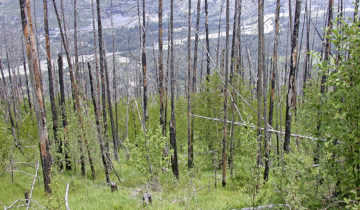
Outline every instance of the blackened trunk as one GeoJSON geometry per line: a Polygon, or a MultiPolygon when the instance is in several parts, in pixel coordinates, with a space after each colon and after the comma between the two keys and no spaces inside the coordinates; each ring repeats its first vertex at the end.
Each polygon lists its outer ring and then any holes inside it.
{"type": "Polygon", "coordinates": [[[188,0],[188,38],[187,42],[188,58],[187,62],[188,66],[187,79],[188,80],[187,87],[187,124],[188,144],[188,169],[192,168],[193,166],[193,141],[192,137],[193,137],[192,133],[191,118],[191,0],[188,0]]]}
{"type": "MultiPolygon", "coordinates": [[[[47,66],[48,70],[49,88],[50,98],[51,108],[53,123],[53,128],[54,138],[55,144],[57,148],[57,152],[61,155],[62,150],[62,146],[59,141],[58,134],[58,121],[57,110],[55,102],[53,78],[51,58],[50,40],[49,36],[48,17],[47,0],[43,0],[44,21],[45,40],[46,46],[47,66]]],[[[56,161],[60,170],[62,170],[63,166],[62,162],[60,158],[57,158],[56,161]]]]}
{"type": "Polygon", "coordinates": [[[100,122],[101,116],[99,108],[97,103],[97,99],[95,91],[95,86],[94,88],[93,80],[90,63],[88,63],[88,67],[90,84],[91,93],[93,106],[94,106],[94,112],[96,124],[97,134],[97,138],[99,143],[102,160],[103,163],[106,180],[107,183],[110,183],[110,178],[109,174],[110,168],[110,164],[107,158],[106,153],[105,147],[103,139],[101,135],[101,126],[100,122]]]}
{"type": "Polygon", "coordinates": [[[298,38],[300,22],[301,2],[301,0],[296,0],[296,4],[295,15],[294,21],[295,23],[292,35],[291,48],[290,68],[288,86],[288,91],[286,101],[286,114],[285,129],[284,150],[287,154],[289,151],[290,140],[291,126],[292,113],[291,109],[296,109],[296,87],[295,89],[296,82],[295,78],[297,66],[298,43],[298,38]]]}
{"type": "Polygon", "coordinates": [[[224,92],[224,121],[223,128],[222,149],[222,186],[225,187],[226,185],[226,167],[227,163],[226,158],[227,160],[226,153],[226,148],[227,128],[227,114],[228,110],[227,106],[228,90],[228,81],[229,61],[229,48],[228,50],[229,44],[229,30],[230,26],[229,25],[230,14],[229,4],[229,0],[226,0],[226,30],[225,51],[225,75],[224,92]]]}
{"type": "MultiPolygon", "coordinates": [[[[60,96],[60,104],[62,116],[62,124],[64,132],[64,144],[65,162],[65,166],[66,170],[71,170],[72,168],[71,161],[69,153],[70,151],[68,138],[67,123],[66,107],[65,98],[65,89],[64,82],[63,63],[63,59],[61,54],[59,54],[58,57],[58,72],[59,76],[60,96]]],[[[62,147],[57,148],[62,150],[62,147]]],[[[61,144],[62,144],[60,140],[59,142],[61,144]]],[[[63,151],[59,151],[59,153],[62,152],[63,151]]]]}
{"type": "Polygon", "coordinates": [[[205,25],[206,41],[206,62],[207,64],[206,79],[208,83],[210,79],[210,51],[209,38],[209,34],[208,17],[208,0],[205,0],[205,25]]]}
{"type": "Polygon", "coordinates": [[[159,76],[159,87],[160,107],[160,124],[162,128],[162,132],[164,136],[166,135],[165,131],[166,129],[166,125],[164,113],[164,74],[163,55],[163,36],[162,19],[162,15],[163,9],[162,4],[162,0],[158,0],[158,25],[159,29],[158,36],[159,58],[158,57],[159,76]]]}
{"type": "Polygon", "coordinates": [[[170,149],[173,150],[173,154],[171,154],[171,162],[172,170],[176,178],[179,179],[178,161],[177,156],[176,134],[176,129],[175,108],[175,82],[174,61],[174,55],[173,34],[173,0],[171,0],[170,5],[170,75],[171,79],[170,83],[171,95],[171,110],[170,131],[170,149]]]}
{"type": "MultiPolygon", "coordinates": [[[[271,77],[270,92],[269,113],[268,122],[271,127],[273,126],[273,118],[275,95],[275,89],[277,72],[277,68],[278,62],[277,53],[279,42],[279,37],[280,29],[279,25],[280,13],[280,0],[277,0],[276,4],[275,21],[274,43],[272,60],[271,77]]],[[[270,165],[270,159],[269,161],[271,142],[271,138],[270,134],[269,134],[265,136],[265,161],[264,180],[267,181],[268,177],[270,165]]]]}

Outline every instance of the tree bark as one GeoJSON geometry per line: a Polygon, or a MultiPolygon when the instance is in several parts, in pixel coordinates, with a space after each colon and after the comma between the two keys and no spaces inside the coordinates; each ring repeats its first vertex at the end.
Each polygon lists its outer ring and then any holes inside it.
{"type": "Polygon", "coordinates": [[[231,112],[231,120],[232,122],[230,130],[230,140],[231,138],[230,145],[230,154],[228,162],[229,162],[230,172],[231,177],[233,173],[233,161],[234,141],[234,129],[235,113],[234,111],[236,99],[235,88],[236,90],[235,79],[235,72],[238,65],[237,66],[238,61],[237,54],[238,47],[236,46],[239,44],[238,37],[238,32],[237,28],[238,22],[239,4],[239,0],[235,0],[234,11],[233,28],[232,41],[231,54],[230,75],[230,82],[233,88],[232,93],[231,112]]]}
{"type": "Polygon", "coordinates": [[[80,155],[81,171],[82,175],[85,175],[85,162],[83,154],[82,141],[84,142],[87,150],[88,156],[89,161],[92,174],[92,179],[95,179],[95,171],[93,162],[87,138],[86,137],[86,133],[82,116],[82,109],[80,103],[79,92],[79,88],[76,82],[75,77],[73,71],[73,66],[72,64],[69,50],[61,24],[60,18],[58,13],[56,4],[55,0],[53,0],[53,3],[60,30],[61,40],[62,40],[66,55],[69,68],[70,78],[72,86],[74,99],[75,99],[75,107],[77,114],[78,120],[80,125],[81,133],[81,140],[79,140],[80,151],[80,155]]]}
{"type": "Polygon", "coordinates": [[[143,117],[145,128],[147,127],[148,116],[147,107],[147,73],[146,54],[146,27],[145,8],[145,0],[143,0],[143,5],[142,3],[143,11],[142,16],[143,20],[142,25],[142,64],[143,82],[143,117]]]}
{"type": "Polygon", "coordinates": [[[30,110],[32,110],[32,106],[30,92],[29,84],[28,80],[27,69],[26,65],[25,52],[23,42],[25,41],[22,41],[22,47],[23,59],[23,63],[25,78],[25,82],[27,94],[28,105],[30,110]]]}
{"type": "Polygon", "coordinates": [[[97,101],[94,84],[93,85],[93,80],[90,63],[88,63],[88,67],[90,84],[91,93],[93,106],[94,106],[94,112],[96,124],[97,134],[97,138],[99,143],[101,154],[106,180],[106,181],[109,185],[110,181],[110,177],[109,174],[110,168],[109,164],[110,164],[107,158],[106,153],[105,147],[103,139],[101,135],[102,134],[101,130],[101,126],[100,122],[101,116],[97,101]]]}
{"type": "Polygon", "coordinates": [[[257,106],[258,110],[257,115],[257,139],[258,143],[257,162],[257,167],[260,168],[261,162],[261,141],[262,137],[261,126],[262,117],[261,112],[262,99],[263,89],[262,91],[263,85],[263,74],[265,67],[265,53],[264,32],[264,0],[258,0],[258,70],[257,91],[257,106]]]}
{"type": "Polygon", "coordinates": [[[209,34],[208,17],[208,0],[205,0],[205,25],[206,41],[206,51],[207,49],[206,58],[207,67],[206,76],[206,81],[209,82],[210,78],[210,51],[209,38],[209,34]]]}
{"type": "MultiPolygon", "coordinates": [[[[62,146],[59,141],[58,134],[58,120],[56,104],[55,102],[53,78],[51,59],[51,55],[50,42],[49,34],[48,17],[47,0],[43,0],[44,21],[45,40],[46,46],[47,66],[48,70],[49,88],[50,98],[51,108],[53,123],[54,141],[57,148],[57,152],[61,155],[62,150],[62,146]]],[[[57,158],[56,161],[60,170],[64,169],[63,168],[63,165],[61,161],[61,159],[57,158]]]]}
{"type": "Polygon", "coordinates": [[[226,185],[226,167],[227,163],[226,158],[227,160],[226,153],[226,147],[227,127],[226,123],[227,117],[228,108],[227,106],[228,90],[228,86],[229,56],[229,48],[228,50],[229,44],[229,27],[230,29],[229,22],[230,16],[229,3],[230,5],[229,0],[226,0],[226,30],[225,51],[225,70],[224,97],[224,122],[223,126],[222,151],[222,186],[225,187],[226,185]]]}
{"type": "MultiPolygon", "coordinates": [[[[269,111],[269,115],[268,120],[269,126],[273,127],[273,123],[275,94],[275,90],[276,80],[278,68],[278,60],[277,53],[279,42],[279,37],[280,29],[279,25],[280,15],[280,0],[277,0],[276,4],[275,21],[274,43],[272,61],[271,77],[270,94],[269,111]]],[[[264,180],[267,181],[268,179],[270,164],[269,156],[270,156],[271,139],[271,135],[269,134],[265,136],[265,165],[264,176],[264,180]]],[[[266,95],[263,96],[266,97],[266,95]]]]}
{"type": "Polygon", "coordinates": [[[175,82],[174,61],[174,52],[173,31],[173,0],[171,0],[170,3],[170,75],[171,79],[170,83],[171,95],[171,118],[169,127],[170,129],[170,149],[174,151],[171,155],[171,164],[173,173],[177,179],[179,179],[178,160],[177,155],[176,134],[176,129],[175,108],[175,82]]]}
{"type": "Polygon", "coordinates": [[[200,16],[200,12],[201,0],[198,0],[197,3],[197,10],[196,23],[195,32],[194,49],[194,56],[192,80],[192,93],[195,94],[197,90],[197,86],[196,82],[197,78],[197,72],[198,54],[198,46],[199,34],[200,16]]]}
{"type": "Polygon", "coordinates": [[[158,38],[159,56],[158,60],[159,66],[158,64],[159,70],[159,87],[160,107],[160,124],[162,128],[162,133],[165,137],[166,133],[166,123],[164,117],[164,74],[163,55],[163,37],[162,18],[163,9],[162,4],[162,0],[158,0],[158,28],[159,26],[158,38]]]}
{"type": "Polygon", "coordinates": [[[111,128],[113,141],[114,155],[115,160],[119,160],[118,159],[117,138],[115,130],[115,126],[112,107],[111,94],[109,78],[108,70],[107,65],[106,56],[103,38],[102,29],[101,13],[100,6],[100,0],[96,0],[97,4],[97,10],[98,32],[99,43],[100,63],[101,76],[102,84],[102,100],[103,100],[102,104],[103,108],[104,125],[105,133],[107,129],[106,114],[105,108],[106,110],[106,106],[105,89],[107,95],[109,112],[111,128]]]}
{"type": "Polygon", "coordinates": [[[292,36],[291,49],[290,68],[288,86],[288,91],[286,101],[286,114],[285,129],[284,150],[287,154],[289,151],[290,140],[291,126],[291,122],[292,114],[291,109],[296,109],[296,87],[295,89],[296,82],[295,78],[297,66],[298,43],[298,39],[300,20],[301,4],[301,0],[296,0],[295,12],[295,16],[294,21],[295,23],[292,36]]]}
{"type": "Polygon", "coordinates": [[[188,37],[187,44],[188,58],[187,63],[188,67],[187,78],[188,81],[187,86],[187,124],[188,144],[188,169],[191,169],[193,166],[193,141],[192,136],[193,138],[192,132],[191,113],[191,0],[188,0],[188,37]]]}
{"type": "MultiPolygon", "coordinates": [[[[59,76],[60,94],[60,104],[62,116],[62,124],[64,132],[64,144],[65,162],[65,166],[66,170],[71,170],[72,168],[71,161],[69,153],[70,152],[69,145],[68,135],[67,124],[66,105],[65,100],[65,89],[64,82],[63,63],[63,59],[61,54],[59,52],[58,59],[58,72],[59,76]]],[[[61,144],[63,142],[59,141],[60,145],[61,144]]],[[[62,148],[63,147],[59,147],[58,149],[62,148]]]]}
{"type": "Polygon", "coordinates": [[[50,143],[48,138],[48,134],[46,120],[44,105],[41,79],[40,74],[40,69],[38,63],[37,53],[35,40],[32,22],[31,7],[30,0],[19,0],[20,5],[21,19],[24,39],[27,40],[27,52],[28,60],[32,62],[32,68],[30,69],[31,75],[31,81],[33,89],[34,95],[33,93],[35,105],[34,104],[38,127],[39,142],[41,161],[43,171],[43,175],[45,192],[51,193],[51,170],[52,160],[50,152],[50,143]]]}

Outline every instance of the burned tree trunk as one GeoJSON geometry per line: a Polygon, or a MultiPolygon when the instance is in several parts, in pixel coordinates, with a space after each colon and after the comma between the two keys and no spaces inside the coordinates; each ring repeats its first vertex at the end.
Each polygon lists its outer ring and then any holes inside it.
{"type": "Polygon", "coordinates": [[[162,18],[163,9],[162,4],[162,0],[158,0],[158,25],[159,29],[158,36],[159,58],[158,57],[159,68],[159,87],[160,107],[160,124],[162,128],[162,132],[165,137],[166,133],[165,134],[166,127],[166,123],[164,117],[164,74],[163,55],[163,37],[162,18]]]}
{"type": "Polygon", "coordinates": [[[238,17],[239,10],[238,5],[239,7],[239,0],[235,0],[234,10],[233,29],[232,41],[231,52],[230,74],[230,83],[232,86],[232,92],[231,113],[231,118],[230,139],[230,144],[229,153],[230,153],[228,161],[230,169],[230,174],[232,177],[233,169],[233,162],[234,140],[234,128],[235,114],[234,109],[235,107],[236,97],[235,90],[236,92],[235,79],[235,72],[238,65],[238,58],[236,57],[237,51],[237,45],[239,44],[238,39],[238,33],[239,31],[237,30],[238,20],[237,15],[238,17]]]}
{"type": "Polygon", "coordinates": [[[197,71],[198,53],[198,46],[199,34],[200,16],[200,12],[201,0],[198,0],[197,3],[197,11],[196,22],[195,33],[194,50],[194,56],[192,78],[192,93],[195,94],[197,90],[196,79],[197,81],[197,71]]]}
{"type": "Polygon", "coordinates": [[[110,168],[108,159],[107,159],[105,147],[103,139],[101,135],[101,126],[100,121],[101,117],[100,110],[97,103],[97,100],[95,92],[95,88],[93,83],[93,79],[91,69],[90,63],[88,63],[88,67],[90,84],[91,93],[93,106],[94,106],[94,111],[96,124],[98,143],[99,141],[100,150],[102,158],[103,166],[104,164],[104,170],[107,184],[108,183],[110,183],[110,178],[109,174],[110,168]]]}
{"type": "Polygon", "coordinates": [[[291,49],[290,68],[288,86],[288,91],[286,101],[286,114],[285,129],[284,150],[287,154],[289,151],[290,139],[292,114],[291,109],[296,109],[296,87],[295,89],[296,82],[295,78],[297,66],[298,43],[298,38],[300,22],[301,2],[301,0],[296,0],[296,4],[295,15],[294,21],[295,23],[292,36],[291,49]]]}
{"type": "Polygon", "coordinates": [[[108,71],[107,66],[106,56],[103,38],[102,29],[101,13],[100,6],[100,0],[97,0],[97,10],[98,32],[99,43],[100,63],[101,76],[102,84],[102,101],[104,121],[105,133],[107,128],[106,117],[106,110],[105,112],[106,107],[105,88],[106,88],[107,97],[108,101],[108,104],[110,119],[111,128],[113,140],[114,156],[115,160],[118,160],[117,138],[116,136],[114,119],[113,114],[111,96],[111,92],[110,88],[108,71]]]}
{"type": "MultiPolygon", "coordinates": [[[[63,63],[63,59],[61,54],[59,54],[58,57],[58,72],[59,76],[60,94],[60,103],[62,118],[62,124],[64,132],[64,144],[65,162],[65,166],[66,170],[71,170],[72,168],[71,161],[69,153],[70,152],[69,145],[68,135],[67,124],[66,105],[65,100],[65,89],[64,82],[63,63]]],[[[59,153],[62,153],[62,146],[58,147],[59,151],[59,153]]],[[[59,142],[61,144],[62,144],[60,140],[59,142]]]]}
{"type": "Polygon", "coordinates": [[[143,10],[142,19],[143,17],[142,28],[142,64],[143,82],[143,117],[145,128],[147,127],[148,116],[147,109],[147,74],[146,55],[146,27],[145,8],[145,0],[143,0],[143,5],[142,3],[143,10]]]}
{"type": "Polygon", "coordinates": [[[191,121],[191,0],[188,0],[188,37],[187,44],[188,56],[187,65],[188,63],[187,82],[187,124],[188,144],[188,169],[191,169],[193,166],[193,143],[192,139],[193,135],[192,136],[191,121]]]}
{"type": "Polygon", "coordinates": [[[208,0],[205,0],[205,24],[206,42],[206,60],[207,66],[206,77],[206,81],[209,82],[210,78],[210,51],[209,38],[209,34],[208,17],[208,0]]]}
{"type": "MultiPolygon", "coordinates": [[[[280,0],[277,0],[276,4],[275,21],[274,43],[272,60],[271,77],[270,92],[269,113],[268,120],[269,126],[273,127],[273,116],[275,96],[275,89],[277,72],[277,68],[278,62],[277,53],[279,42],[279,37],[280,29],[279,25],[280,15],[280,0]]],[[[264,180],[267,181],[268,179],[270,164],[269,156],[270,156],[271,139],[271,135],[269,134],[265,136],[265,165],[264,176],[264,180]]],[[[266,97],[266,95],[263,96],[266,97]]]]}
{"type": "Polygon", "coordinates": [[[258,70],[257,91],[257,109],[258,107],[257,114],[257,138],[258,144],[257,163],[257,167],[260,168],[261,162],[261,141],[262,137],[261,124],[262,119],[261,112],[262,99],[263,89],[262,91],[263,85],[263,74],[265,67],[265,53],[264,32],[264,0],[258,0],[258,70]]]}
{"type": "Polygon", "coordinates": [[[308,75],[310,74],[310,68],[309,70],[310,64],[310,30],[311,24],[310,26],[311,20],[311,0],[310,3],[310,7],[308,7],[308,1],[306,0],[305,7],[306,25],[307,30],[306,31],[306,45],[305,54],[306,52],[305,59],[304,67],[303,84],[303,96],[305,95],[304,91],[305,91],[307,79],[308,79],[308,75]]]}
{"type": "MultiPolygon", "coordinates": [[[[88,156],[89,161],[92,174],[92,179],[95,179],[95,171],[93,162],[87,138],[86,137],[86,133],[84,124],[82,116],[82,107],[80,104],[80,97],[79,99],[80,93],[79,88],[75,79],[72,63],[68,46],[66,42],[64,33],[62,27],[55,0],[53,0],[53,3],[55,11],[59,26],[61,38],[65,51],[68,63],[70,76],[75,102],[75,107],[79,123],[81,130],[81,140],[84,141],[87,150],[88,156]]],[[[82,142],[80,141],[79,140],[80,152],[81,169],[82,175],[85,175],[85,162],[83,154],[82,142]]]]}
{"type": "MultiPolygon", "coordinates": [[[[50,98],[51,108],[53,123],[53,128],[55,144],[57,148],[57,152],[61,155],[61,145],[58,138],[58,119],[54,93],[53,76],[51,60],[51,56],[50,41],[49,34],[48,17],[47,0],[43,0],[44,20],[45,41],[46,45],[47,66],[48,70],[49,88],[50,98]]],[[[63,168],[63,165],[60,159],[58,158],[57,157],[56,161],[60,170],[64,169],[63,168]]]]}
{"type": "Polygon", "coordinates": [[[31,74],[31,81],[33,89],[34,95],[33,93],[35,105],[34,104],[38,127],[39,142],[41,161],[43,171],[44,185],[46,193],[51,193],[51,189],[50,185],[51,181],[51,170],[52,160],[50,152],[50,143],[48,138],[48,134],[46,122],[46,118],[45,114],[43,97],[42,86],[40,74],[40,69],[38,63],[36,46],[33,28],[32,21],[31,9],[31,5],[30,0],[19,0],[20,5],[21,19],[24,39],[27,40],[27,52],[28,60],[33,64],[30,70],[31,74]]]}
{"type": "Polygon", "coordinates": [[[174,52],[173,31],[173,0],[171,0],[170,3],[170,75],[171,79],[170,83],[171,95],[171,110],[170,131],[170,149],[173,150],[173,154],[171,156],[171,162],[172,170],[176,178],[179,179],[178,161],[177,154],[176,133],[176,129],[175,108],[175,82],[174,61],[174,52]]]}
{"type": "Polygon", "coordinates": [[[29,84],[28,80],[27,69],[26,65],[25,52],[23,42],[22,43],[22,47],[23,61],[23,65],[25,77],[25,82],[27,94],[28,105],[30,110],[32,110],[32,106],[30,92],[29,84]]]}
{"type": "Polygon", "coordinates": [[[227,160],[226,153],[226,148],[227,128],[227,115],[228,109],[227,105],[228,91],[228,86],[229,56],[229,52],[228,48],[229,44],[229,27],[230,29],[229,23],[230,15],[229,4],[229,0],[226,0],[226,30],[225,51],[225,73],[224,78],[225,76],[224,91],[224,123],[223,128],[222,149],[222,186],[225,187],[226,185],[226,167],[227,163],[226,158],[227,160]]]}

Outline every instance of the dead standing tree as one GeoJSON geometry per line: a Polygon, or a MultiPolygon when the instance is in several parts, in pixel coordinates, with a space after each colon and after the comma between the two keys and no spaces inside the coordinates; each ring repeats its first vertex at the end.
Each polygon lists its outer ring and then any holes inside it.
{"type": "MultiPolygon", "coordinates": [[[[279,25],[280,15],[280,0],[277,0],[276,4],[275,21],[274,43],[273,52],[272,63],[271,74],[270,95],[269,110],[268,123],[271,128],[273,125],[273,115],[275,96],[275,87],[276,81],[278,60],[277,57],[277,53],[279,42],[279,37],[280,29],[279,25]]],[[[268,179],[270,164],[270,159],[269,161],[271,142],[271,136],[269,132],[265,137],[265,161],[264,180],[268,181],[268,179]]]]}
{"type": "MultiPolygon", "coordinates": [[[[51,56],[50,39],[49,35],[48,16],[48,9],[47,0],[43,0],[44,22],[45,40],[46,46],[47,68],[48,72],[49,86],[50,99],[52,116],[53,122],[53,129],[55,144],[57,148],[57,152],[61,155],[62,151],[62,145],[59,141],[58,132],[58,121],[57,110],[55,100],[54,88],[53,75],[53,71],[51,61],[51,56]]],[[[58,158],[57,157],[56,161],[60,170],[64,169],[63,168],[63,165],[60,159],[58,158]]]]}
{"type": "Polygon", "coordinates": [[[107,93],[108,104],[110,119],[111,128],[113,140],[114,156],[115,160],[118,160],[118,152],[117,137],[115,129],[115,125],[112,106],[111,95],[110,85],[107,64],[106,55],[103,38],[102,27],[101,15],[100,4],[100,0],[96,0],[97,6],[97,10],[98,32],[99,43],[100,65],[101,76],[102,88],[102,100],[103,114],[104,120],[103,118],[105,133],[107,128],[106,115],[106,98],[105,96],[107,93]],[[106,90],[106,94],[105,95],[105,90],[106,90]]]}
{"type": "Polygon", "coordinates": [[[21,17],[22,26],[24,39],[26,40],[28,61],[32,63],[32,68],[29,69],[31,73],[31,82],[33,89],[34,104],[37,121],[38,128],[39,142],[41,161],[43,171],[44,185],[46,193],[51,193],[51,189],[50,185],[51,181],[51,170],[52,160],[50,152],[50,141],[49,143],[44,105],[42,87],[40,72],[41,71],[38,64],[38,60],[35,40],[32,22],[31,5],[30,0],[19,0],[21,17]]]}
{"type": "MultiPolygon", "coordinates": [[[[226,125],[228,108],[227,106],[228,90],[228,81],[229,61],[229,52],[228,48],[229,44],[229,23],[230,15],[229,4],[229,0],[226,0],[226,30],[225,51],[225,73],[224,78],[225,76],[224,89],[224,123],[223,128],[222,149],[222,186],[225,187],[226,185],[226,167],[227,163],[226,158],[227,160],[226,153],[226,148],[227,128],[227,123],[226,125]]],[[[209,54],[209,52],[206,53],[209,54]]]]}
{"type": "Polygon", "coordinates": [[[170,3],[170,77],[171,100],[171,110],[170,131],[170,149],[174,150],[171,156],[171,162],[172,170],[176,178],[179,179],[178,160],[177,155],[176,134],[176,129],[175,108],[175,82],[174,61],[174,50],[173,31],[173,0],[171,0],[170,3]]]}
{"type": "Polygon", "coordinates": [[[292,39],[291,44],[291,49],[290,68],[288,84],[288,91],[286,99],[286,114],[285,129],[284,150],[287,154],[289,152],[290,138],[291,129],[292,111],[291,109],[296,109],[296,90],[295,86],[296,84],[296,80],[295,78],[297,66],[298,44],[298,38],[300,22],[301,2],[301,0],[296,0],[295,13],[294,21],[295,23],[293,30],[293,32],[291,38],[292,39]]]}
{"type": "MultiPolygon", "coordinates": [[[[81,130],[81,139],[85,144],[87,149],[88,157],[92,174],[92,178],[95,179],[95,171],[93,162],[87,138],[86,137],[86,133],[82,116],[83,110],[82,112],[82,107],[80,104],[80,93],[79,88],[74,75],[72,61],[70,56],[70,52],[67,44],[65,38],[60,19],[55,0],[53,0],[53,4],[57,19],[59,26],[61,38],[65,51],[68,64],[69,68],[70,78],[72,86],[74,99],[75,99],[75,106],[76,112],[80,126],[81,130]]],[[[85,164],[83,156],[83,151],[82,144],[81,140],[79,143],[80,147],[81,169],[82,175],[85,175],[85,164]]]]}

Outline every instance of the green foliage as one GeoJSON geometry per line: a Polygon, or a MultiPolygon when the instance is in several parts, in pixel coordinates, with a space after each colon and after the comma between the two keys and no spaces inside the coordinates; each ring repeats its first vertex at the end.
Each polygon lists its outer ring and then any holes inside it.
{"type": "Polygon", "coordinates": [[[360,161],[359,144],[360,146],[360,126],[359,128],[360,116],[359,112],[360,106],[360,50],[358,46],[360,45],[360,33],[359,22],[347,21],[341,20],[341,26],[333,31],[330,37],[332,43],[337,52],[329,62],[320,62],[317,66],[321,74],[327,74],[326,89],[326,93],[320,95],[319,91],[320,87],[313,84],[308,87],[306,91],[306,97],[303,109],[300,113],[300,123],[305,131],[324,140],[319,142],[320,154],[321,158],[316,179],[322,183],[318,188],[320,190],[327,190],[332,193],[327,195],[323,194],[315,196],[319,199],[336,206],[343,206],[344,204],[352,208],[359,204],[360,188],[360,171],[358,170],[360,161]]]}
{"type": "Polygon", "coordinates": [[[167,138],[162,135],[161,127],[159,125],[158,128],[155,130],[150,129],[145,132],[143,130],[139,131],[139,135],[134,139],[130,140],[131,139],[126,139],[125,143],[131,152],[131,156],[130,161],[132,165],[136,168],[142,173],[144,177],[151,178],[156,178],[160,172],[163,167],[165,167],[169,159],[163,155],[164,151],[166,147],[167,138]],[[150,173],[150,167],[152,168],[153,174],[150,173]],[[150,177],[155,175],[156,177],[150,177]]]}

